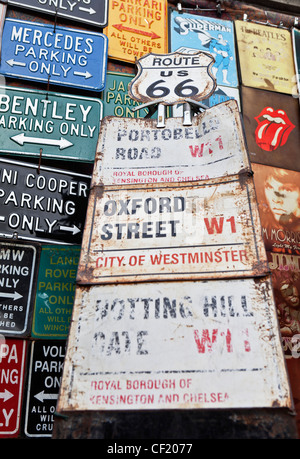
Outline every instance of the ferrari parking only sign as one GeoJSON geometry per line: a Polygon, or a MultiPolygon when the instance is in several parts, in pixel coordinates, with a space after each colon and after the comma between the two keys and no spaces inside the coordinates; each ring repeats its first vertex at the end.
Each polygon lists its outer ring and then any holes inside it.
{"type": "Polygon", "coordinates": [[[168,105],[184,102],[187,99],[199,101],[208,97],[213,93],[216,88],[216,81],[211,71],[211,67],[215,61],[211,54],[200,51],[194,54],[175,53],[163,54],[156,54],[150,53],[144,56],[137,61],[138,69],[138,73],[134,80],[129,84],[129,95],[139,102],[146,103],[150,103],[154,101],[168,105]]]}

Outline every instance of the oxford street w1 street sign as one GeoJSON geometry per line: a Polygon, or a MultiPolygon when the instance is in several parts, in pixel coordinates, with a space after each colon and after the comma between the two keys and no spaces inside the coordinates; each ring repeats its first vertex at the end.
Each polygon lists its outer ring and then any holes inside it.
{"type": "Polygon", "coordinates": [[[84,23],[101,27],[105,27],[107,25],[108,11],[108,0],[83,0],[83,3],[79,0],[72,1],[66,0],[8,0],[8,5],[19,6],[43,13],[48,13],[56,16],[70,19],[84,23]]]}
{"type": "Polygon", "coordinates": [[[76,96],[52,92],[37,91],[4,86],[0,90],[0,152],[4,154],[16,154],[22,156],[41,156],[54,159],[83,161],[90,162],[94,161],[102,115],[102,103],[100,99],[76,96]]]}
{"type": "Polygon", "coordinates": [[[82,235],[85,219],[91,177],[68,171],[19,162],[13,162],[2,158],[0,162],[0,237],[11,237],[16,236],[20,239],[35,240],[41,242],[76,244],[81,243],[82,235]]]}
{"type": "Polygon", "coordinates": [[[86,90],[101,91],[105,88],[107,57],[107,37],[100,33],[63,27],[56,27],[48,25],[10,19],[6,19],[4,24],[2,41],[6,46],[2,46],[0,72],[4,76],[31,80],[35,81],[80,88],[86,90]]]}

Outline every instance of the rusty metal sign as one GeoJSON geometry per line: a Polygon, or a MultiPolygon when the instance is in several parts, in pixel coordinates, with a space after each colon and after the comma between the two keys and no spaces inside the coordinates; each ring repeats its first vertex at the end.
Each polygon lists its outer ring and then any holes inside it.
{"type": "Polygon", "coordinates": [[[267,91],[263,91],[255,88],[242,87],[241,92],[243,104],[243,116],[245,131],[250,158],[253,163],[258,163],[287,169],[300,171],[299,144],[299,134],[300,124],[299,103],[298,99],[291,97],[290,95],[267,91]]]}
{"type": "Polygon", "coordinates": [[[236,20],[235,25],[237,40],[242,82],[244,86],[248,86],[287,94],[294,94],[295,84],[295,68],[293,54],[291,32],[281,28],[275,29],[269,26],[260,24],[236,20]]]}
{"type": "Polygon", "coordinates": [[[227,408],[292,407],[291,397],[280,339],[271,285],[269,276],[257,279],[239,279],[173,283],[169,282],[81,287],[77,289],[72,323],[58,403],[58,411],[93,410],[113,410],[227,408]]]}
{"type": "Polygon", "coordinates": [[[186,54],[177,52],[166,54],[157,54],[151,53],[144,56],[137,61],[138,73],[136,77],[130,82],[128,90],[131,97],[139,102],[148,103],[155,101],[168,105],[179,103],[189,99],[199,101],[208,97],[213,93],[216,88],[216,80],[211,71],[212,64],[214,63],[214,58],[211,54],[200,51],[194,54],[186,54]]]}
{"type": "Polygon", "coordinates": [[[107,117],[102,121],[92,181],[92,186],[101,185],[116,185],[171,182],[182,182],[207,179],[237,174],[250,169],[237,102],[232,100],[208,109],[204,112],[193,117],[191,126],[183,126],[181,118],[167,118],[163,129],[156,129],[156,120],[150,119],[135,119],[107,117]]]}
{"type": "Polygon", "coordinates": [[[104,189],[100,187],[93,188],[90,195],[78,271],[77,282],[81,284],[90,284],[134,281],[223,278],[261,275],[268,271],[265,251],[262,239],[252,176],[244,175],[206,181],[173,185],[163,184],[158,187],[132,185],[126,188],[104,189]]]}
{"type": "Polygon", "coordinates": [[[131,0],[120,1],[114,0],[109,3],[109,10],[108,14],[109,20],[108,26],[103,31],[108,38],[108,56],[112,58],[127,62],[134,62],[143,55],[154,51],[164,53],[168,51],[167,36],[167,0],[159,0],[150,2],[147,0],[141,0],[133,5],[131,0]]]}

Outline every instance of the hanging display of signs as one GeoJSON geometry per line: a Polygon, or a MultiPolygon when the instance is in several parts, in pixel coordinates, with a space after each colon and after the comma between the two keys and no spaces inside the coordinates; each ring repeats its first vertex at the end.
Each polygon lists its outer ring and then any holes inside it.
{"type": "Polygon", "coordinates": [[[40,242],[76,244],[81,242],[88,200],[90,181],[90,176],[52,168],[19,162],[14,162],[1,158],[0,165],[0,237],[12,237],[16,234],[19,239],[35,240],[40,242]]]}
{"type": "Polygon", "coordinates": [[[23,398],[23,393],[27,348],[27,341],[18,339],[4,339],[0,334],[0,421],[0,438],[10,438],[17,437],[20,432],[21,411],[23,398]]]}
{"type": "Polygon", "coordinates": [[[43,13],[48,13],[57,16],[101,27],[105,27],[107,24],[108,0],[84,0],[81,4],[80,1],[71,2],[67,0],[16,0],[7,0],[8,4],[14,6],[19,6],[43,13]]]}
{"type": "Polygon", "coordinates": [[[148,108],[143,108],[133,111],[139,104],[128,95],[128,85],[134,77],[134,75],[115,72],[107,72],[106,79],[106,87],[103,93],[103,112],[104,116],[143,118],[148,114],[148,108]]]}
{"type": "Polygon", "coordinates": [[[131,97],[136,100],[143,103],[151,103],[154,101],[168,105],[183,102],[187,99],[199,101],[208,97],[213,93],[216,87],[216,82],[214,77],[211,72],[211,67],[213,63],[213,59],[210,54],[199,51],[194,54],[185,54],[176,52],[167,54],[155,54],[151,53],[144,56],[137,61],[138,73],[136,77],[130,82],[128,90],[131,97]]]}
{"type": "Polygon", "coordinates": [[[287,170],[274,167],[253,164],[254,178],[263,236],[266,250],[272,252],[278,252],[292,254],[300,254],[300,172],[287,170]]]}
{"type": "Polygon", "coordinates": [[[224,408],[291,407],[291,397],[280,340],[272,290],[269,278],[264,277],[259,279],[213,280],[209,282],[153,283],[91,286],[77,289],[73,319],[63,373],[60,396],[58,402],[58,411],[71,410],[118,410],[224,408]]]}
{"type": "Polygon", "coordinates": [[[132,62],[144,55],[151,52],[166,53],[168,49],[167,40],[167,0],[159,0],[150,2],[147,0],[142,0],[133,5],[131,0],[120,1],[116,0],[109,2],[108,25],[103,31],[108,38],[108,55],[112,58],[127,62],[132,62]]]}
{"type": "Polygon", "coordinates": [[[91,190],[78,270],[77,284],[93,284],[135,281],[197,279],[240,277],[263,275],[267,267],[265,250],[263,244],[252,177],[246,174],[214,180],[173,185],[163,184],[155,188],[145,185],[111,189],[96,187],[91,190]]]}
{"type": "Polygon", "coordinates": [[[268,252],[267,255],[271,274],[277,312],[283,349],[286,358],[291,358],[298,359],[300,354],[300,255],[278,252],[268,252]]]}
{"type": "Polygon", "coordinates": [[[257,89],[242,87],[241,94],[242,96],[243,116],[245,132],[250,159],[252,163],[258,163],[283,168],[300,171],[299,142],[299,132],[300,124],[299,103],[297,99],[289,95],[269,92],[257,89]]]}
{"type": "Polygon", "coordinates": [[[110,117],[105,117],[102,121],[92,180],[92,187],[102,184],[106,186],[113,185],[171,182],[196,181],[236,174],[250,169],[249,161],[244,139],[240,116],[236,101],[230,100],[206,110],[206,111],[193,117],[191,126],[183,126],[181,118],[166,118],[164,129],[157,129],[156,120],[148,119],[134,119],[110,117]]]}
{"type": "Polygon", "coordinates": [[[174,10],[169,15],[170,41],[171,51],[175,51],[185,53],[194,53],[200,50],[207,52],[213,55],[215,61],[212,67],[212,74],[216,77],[218,85],[236,87],[238,86],[238,80],[235,51],[234,25],[232,21],[224,20],[208,17],[204,17],[174,10]]]}
{"type": "Polygon", "coordinates": [[[64,361],[66,345],[64,341],[54,341],[39,340],[32,342],[29,368],[28,387],[25,418],[25,426],[24,430],[27,437],[51,437],[54,423],[54,414],[56,411],[56,406],[60,387],[64,361]]]}
{"type": "Polygon", "coordinates": [[[94,161],[100,126],[100,121],[102,117],[102,102],[97,98],[80,97],[48,91],[47,92],[3,86],[0,90],[0,150],[2,154],[16,154],[22,156],[35,156],[40,157],[42,148],[42,156],[47,158],[67,160],[76,160],[88,162],[94,161]]]}
{"type": "Polygon", "coordinates": [[[0,306],[0,334],[11,337],[25,337],[30,334],[31,324],[35,294],[37,271],[39,260],[40,247],[36,245],[15,242],[8,242],[0,241],[0,306]]]}
{"type": "Polygon", "coordinates": [[[296,71],[294,78],[293,77],[294,85],[292,95],[298,98],[299,100],[300,94],[300,32],[298,29],[294,28],[293,27],[292,32],[293,49],[294,55],[294,59],[296,71]]]}
{"type": "Polygon", "coordinates": [[[293,55],[291,34],[290,31],[282,28],[275,28],[265,25],[243,21],[235,21],[239,57],[241,72],[241,76],[243,85],[266,90],[288,94],[293,94],[295,70],[293,55]]]}
{"type": "Polygon", "coordinates": [[[74,300],[76,275],[80,252],[80,245],[68,246],[54,245],[42,245],[37,285],[36,299],[33,319],[32,332],[32,337],[39,338],[64,339],[68,337],[70,323],[74,300]]]}
{"type": "Polygon", "coordinates": [[[107,37],[103,34],[84,30],[43,24],[12,19],[5,19],[2,39],[5,44],[1,50],[0,74],[10,77],[79,88],[85,90],[102,91],[105,85],[107,58],[107,37]]]}

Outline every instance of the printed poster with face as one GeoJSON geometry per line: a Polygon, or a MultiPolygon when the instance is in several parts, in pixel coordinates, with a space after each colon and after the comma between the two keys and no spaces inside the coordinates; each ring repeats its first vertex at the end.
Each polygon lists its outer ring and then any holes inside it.
{"type": "Polygon", "coordinates": [[[299,136],[300,128],[299,115],[299,105],[297,99],[289,95],[269,92],[257,89],[242,87],[241,90],[242,111],[246,138],[251,162],[283,168],[287,169],[300,171],[299,136]]]}
{"type": "Polygon", "coordinates": [[[254,173],[254,182],[256,191],[258,206],[262,229],[263,240],[267,251],[295,255],[300,255],[300,172],[268,166],[252,164],[252,168],[254,173]]]}
{"type": "Polygon", "coordinates": [[[239,58],[242,81],[242,85],[288,94],[293,94],[295,69],[293,55],[291,32],[285,29],[272,27],[244,21],[235,21],[236,32],[239,58]]]}
{"type": "Polygon", "coordinates": [[[232,21],[227,21],[214,18],[198,16],[193,14],[183,13],[173,10],[169,16],[170,20],[170,44],[171,52],[178,51],[185,53],[193,53],[199,50],[211,53],[215,57],[215,62],[212,67],[212,71],[217,80],[217,84],[223,86],[238,87],[238,81],[235,50],[234,25],[232,21]]]}
{"type": "Polygon", "coordinates": [[[280,331],[283,348],[286,358],[299,358],[300,354],[300,256],[273,252],[268,252],[267,256],[270,269],[274,294],[274,298],[279,322],[280,331]]]}

